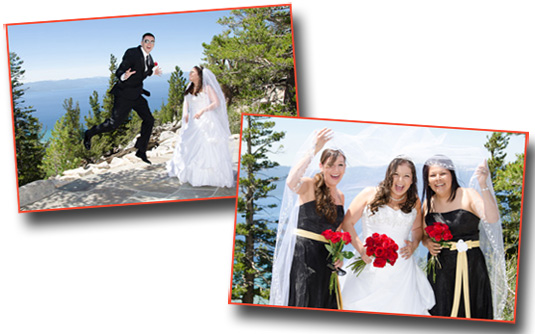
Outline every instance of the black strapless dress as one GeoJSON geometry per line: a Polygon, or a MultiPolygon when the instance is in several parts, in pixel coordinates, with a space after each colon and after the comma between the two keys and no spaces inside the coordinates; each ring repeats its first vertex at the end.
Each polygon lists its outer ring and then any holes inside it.
{"type": "MultiPolygon", "coordinates": [[[[493,319],[493,311],[490,280],[488,274],[484,256],[479,247],[475,247],[467,251],[468,266],[470,311],[472,318],[493,319]]],[[[436,265],[436,282],[433,282],[432,274],[427,276],[434,290],[436,302],[435,306],[429,311],[431,315],[442,316],[451,316],[454,297],[454,293],[457,259],[458,252],[443,248],[438,256],[441,267],[436,265]]],[[[465,241],[472,240],[479,240],[479,224],[480,220],[477,216],[470,212],[462,209],[458,209],[447,213],[431,213],[426,215],[425,219],[426,225],[431,225],[435,222],[440,221],[446,223],[449,227],[453,237],[452,241],[456,242],[461,239],[465,241]]],[[[466,317],[463,297],[461,296],[458,317],[466,317]]]]}
{"type": "MultiPolygon", "coordinates": [[[[296,240],[290,276],[289,298],[288,302],[288,306],[323,308],[337,309],[337,304],[335,292],[331,295],[329,291],[329,282],[331,271],[327,266],[331,261],[329,254],[325,247],[325,243],[296,235],[296,240]]],[[[335,231],[342,222],[344,215],[343,205],[337,206],[337,218],[335,224],[329,223],[325,217],[318,214],[315,205],[315,201],[311,201],[303,204],[299,207],[298,228],[319,234],[328,229],[335,231]]]]}

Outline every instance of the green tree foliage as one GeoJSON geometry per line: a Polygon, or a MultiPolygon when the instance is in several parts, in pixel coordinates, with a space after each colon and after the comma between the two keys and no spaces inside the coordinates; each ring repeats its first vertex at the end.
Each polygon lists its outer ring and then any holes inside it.
{"type": "Polygon", "coordinates": [[[246,222],[236,224],[236,237],[234,255],[233,287],[232,294],[233,299],[240,300],[244,303],[253,303],[255,296],[267,299],[269,295],[269,289],[271,278],[273,251],[275,245],[276,235],[275,229],[269,228],[268,224],[277,222],[270,221],[260,214],[268,208],[276,207],[276,204],[259,204],[260,200],[269,197],[271,191],[275,190],[278,177],[266,176],[262,172],[275,167],[279,164],[268,159],[267,155],[273,144],[284,138],[285,132],[273,132],[274,122],[262,120],[258,117],[250,116],[243,116],[248,125],[243,130],[243,143],[245,151],[241,158],[241,172],[244,176],[240,178],[240,195],[238,199],[238,213],[246,222]]]}
{"type": "Polygon", "coordinates": [[[21,81],[25,71],[22,67],[23,62],[16,53],[10,51],[10,65],[13,114],[15,137],[16,160],[19,186],[23,185],[42,178],[44,173],[41,167],[41,161],[45,153],[45,145],[41,142],[42,137],[41,133],[42,125],[39,121],[33,114],[36,110],[31,107],[25,107],[23,98],[25,90],[21,81]]]}
{"type": "Polygon", "coordinates": [[[491,136],[487,136],[488,142],[484,145],[487,150],[491,153],[491,159],[488,160],[489,169],[493,180],[496,176],[496,171],[502,168],[505,160],[506,154],[504,151],[507,146],[509,142],[510,134],[498,132],[494,132],[491,136]]]}
{"type": "Polygon", "coordinates": [[[491,158],[487,161],[492,175],[494,189],[496,194],[502,222],[505,252],[506,262],[506,273],[508,281],[508,296],[504,311],[504,320],[514,320],[516,300],[516,280],[518,269],[518,250],[520,234],[520,219],[522,198],[524,167],[524,154],[517,154],[516,159],[511,162],[505,163],[506,154],[505,150],[507,147],[511,134],[507,133],[494,133],[487,137],[488,140],[485,146],[491,154],[491,158]]]}
{"type": "MultiPolygon", "coordinates": [[[[85,123],[85,127],[89,129],[90,128],[101,123],[105,120],[103,111],[99,102],[99,96],[97,91],[93,91],[93,94],[89,98],[89,102],[91,109],[86,117],[84,116],[85,123]]],[[[111,150],[111,143],[105,140],[101,139],[102,140],[93,140],[90,151],[84,150],[82,153],[84,159],[88,162],[93,162],[97,161],[100,157],[111,150]]]]}
{"type": "Polygon", "coordinates": [[[221,84],[225,94],[229,100],[229,104],[238,103],[245,110],[249,107],[256,105],[255,109],[263,113],[293,115],[297,115],[296,91],[291,24],[291,18],[288,6],[281,7],[270,7],[233,10],[230,17],[221,18],[218,22],[228,28],[221,34],[214,36],[210,44],[203,44],[206,66],[212,70],[221,84]]]}
{"type": "Polygon", "coordinates": [[[55,123],[43,162],[44,167],[47,177],[58,175],[66,170],[76,168],[80,165],[82,153],[82,145],[81,145],[83,130],[80,124],[80,109],[78,101],[74,106],[72,98],[64,100],[63,107],[66,111],[64,115],[55,123]]]}
{"type": "MultiPolygon", "coordinates": [[[[82,152],[82,157],[88,162],[97,162],[99,158],[109,156],[119,151],[121,147],[125,145],[137,135],[139,131],[141,120],[135,113],[130,113],[125,123],[120,126],[115,131],[107,132],[95,136],[92,140],[91,151],[82,152]]],[[[88,129],[95,125],[101,124],[105,120],[111,117],[113,111],[114,101],[114,96],[110,92],[118,80],[115,74],[118,66],[117,58],[112,54],[110,55],[109,72],[110,72],[107,89],[102,101],[102,105],[98,102],[99,96],[95,90],[89,98],[91,109],[88,116],[84,117],[85,123],[85,128],[88,129]]]]}
{"type": "Polygon", "coordinates": [[[488,141],[485,146],[491,154],[491,158],[487,161],[491,172],[503,226],[505,248],[508,256],[516,255],[518,251],[518,243],[520,227],[520,215],[522,199],[523,174],[524,164],[524,154],[517,155],[515,162],[505,163],[506,154],[505,150],[507,147],[511,134],[507,133],[495,132],[487,137],[488,141]]]}
{"type": "Polygon", "coordinates": [[[184,77],[184,73],[179,66],[175,66],[175,70],[171,75],[168,81],[169,85],[167,102],[159,111],[155,112],[155,118],[159,124],[163,124],[174,121],[174,120],[181,119],[182,115],[182,108],[184,97],[184,93],[186,86],[186,80],[184,77]]]}

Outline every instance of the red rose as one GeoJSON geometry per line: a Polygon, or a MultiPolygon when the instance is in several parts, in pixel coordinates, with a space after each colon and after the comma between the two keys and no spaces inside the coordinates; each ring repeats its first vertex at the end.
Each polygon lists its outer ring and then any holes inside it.
{"type": "Polygon", "coordinates": [[[387,261],[383,258],[376,258],[373,263],[374,267],[382,268],[385,267],[387,261]]]}
{"type": "Polygon", "coordinates": [[[331,240],[333,243],[337,243],[342,240],[341,239],[342,237],[341,232],[334,232],[333,236],[332,236],[331,240]]]}
{"type": "Polygon", "coordinates": [[[334,234],[334,232],[332,230],[328,229],[321,233],[322,237],[323,235],[327,240],[331,240],[334,234]]]}
{"type": "Polygon", "coordinates": [[[383,257],[385,254],[385,248],[381,247],[377,247],[375,251],[375,256],[378,257],[383,257]]]}
{"type": "Polygon", "coordinates": [[[451,240],[452,236],[450,231],[448,225],[443,223],[437,222],[436,222],[431,225],[426,227],[425,230],[429,237],[433,239],[433,241],[437,242],[442,244],[442,240],[443,241],[451,240]]]}
{"type": "Polygon", "coordinates": [[[390,251],[392,252],[388,252],[385,257],[386,257],[387,261],[393,266],[398,258],[398,253],[394,251],[390,251]]]}
{"type": "Polygon", "coordinates": [[[158,63],[156,62],[154,62],[154,66],[158,66],[158,63]]]}
{"type": "Polygon", "coordinates": [[[351,236],[348,232],[344,232],[343,234],[342,232],[342,239],[346,245],[350,243],[351,241],[351,236]]]}

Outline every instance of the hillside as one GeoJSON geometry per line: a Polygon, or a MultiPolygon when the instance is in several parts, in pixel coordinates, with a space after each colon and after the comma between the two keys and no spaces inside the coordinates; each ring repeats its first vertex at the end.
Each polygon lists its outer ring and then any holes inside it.
{"type": "MultiPolygon", "coordinates": [[[[172,158],[176,140],[176,135],[181,123],[170,123],[154,129],[147,155],[152,164],[148,165],[135,156],[134,140],[117,154],[104,160],[97,164],[90,164],[84,167],[66,171],[61,175],[45,180],[34,181],[19,188],[19,204],[21,212],[38,211],[68,208],[82,208],[100,206],[125,205],[139,203],[207,199],[211,198],[232,197],[236,196],[236,187],[230,188],[204,187],[193,187],[188,184],[181,184],[177,178],[171,178],[167,175],[166,162],[172,158]]],[[[239,149],[239,135],[232,135],[231,138],[235,177],[237,172],[239,149]]]]}

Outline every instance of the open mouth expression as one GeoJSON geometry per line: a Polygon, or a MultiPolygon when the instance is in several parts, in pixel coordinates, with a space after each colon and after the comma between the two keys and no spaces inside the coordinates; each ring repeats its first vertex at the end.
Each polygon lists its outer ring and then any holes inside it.
{"type": "Polygon", "coordinates": [[[340,155],[335,162],[331,165],[328,164],[319,166],[323,172],[324,178],[327,185],[337,185],[341,180],[345,172],[346,165],[345,164],[345,159],[340,155]]]}
{"type": "Polygon", "coordinates": [[[392,184],[391,191],[394,196],[403,196],[409,189],[413,182],[413,177],[411,168],[407,164],[402,164],[397,167],[396,171],[392,174],[392,184]]]}

